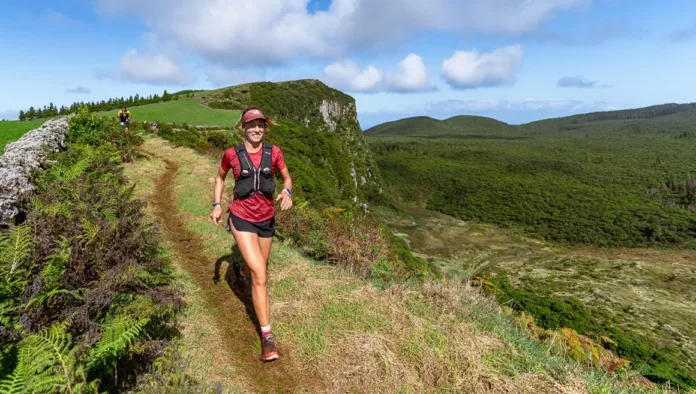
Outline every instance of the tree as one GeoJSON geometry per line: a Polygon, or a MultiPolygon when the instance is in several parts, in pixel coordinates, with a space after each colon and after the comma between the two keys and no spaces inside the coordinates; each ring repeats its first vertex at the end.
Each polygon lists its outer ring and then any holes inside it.
{"type": "Polygon", "coordinates": [[[19,119],[20,121],[24,121],[26,117],[26,116],[23,110],[20,110],[19,113],[19,119]]]}

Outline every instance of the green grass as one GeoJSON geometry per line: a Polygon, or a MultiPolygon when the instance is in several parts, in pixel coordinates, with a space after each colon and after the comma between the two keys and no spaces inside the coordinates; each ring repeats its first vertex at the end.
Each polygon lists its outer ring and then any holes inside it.
{"type": "Polygon", "coordinates": [[[44,120],[35,120],[31,121],[4,121],[0,122],[0,153],[4,153],[4,149],[6,145],[17,140],[27,132],[40,126],[46,121],[44,120]]]}
{"type": "MultiPolygon", "coordinates": [[[[234,126],[240,118],[240,112],[232,110],[209,109],[201,106],[199,100],[185,100],[180,100],[151,104],[140,106],[128,107],[132,114],[132,122],[152,121],[163,122],[168,122],[201,126],[234,126]]],[[[117,110],[99,112],[100,115],[115,117],[117,110]]]]}

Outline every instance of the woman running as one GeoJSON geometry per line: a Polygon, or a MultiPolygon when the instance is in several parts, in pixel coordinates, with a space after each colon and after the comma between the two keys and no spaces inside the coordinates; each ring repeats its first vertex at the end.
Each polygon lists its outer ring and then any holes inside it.
{"type": "Polygon", "coordinates": [[[275,211],[273,197],[276,187],[274,176],[276,170],[280,172],[283,182],[283,188],[275,200],[280,202],[281,209],[286,210],[292,207],[292,180],[279,147],[263,141],[264,134],[269,130],[270,122],[258,108],[252,107],[243,111],[242,118],[243,142],[229,149],[224,153],[215,184],[213,210],[210,216],[215,225],[219,225],[222,212],[220,203],[225,179],[231,168],[235,179],[234,198],[230,205],[227,227],[232,233],[246,263],[243,269],[236,268],[237,277],[234,288],[237,293],[246,291],[247,278],[251,276],[251,292],[254,309],[260,325],[261,333],[262,357],[265,362],[277,359],[279,355],[270,327],[270,306],[267,290],[267,264],[275,231],[275,211]]]}

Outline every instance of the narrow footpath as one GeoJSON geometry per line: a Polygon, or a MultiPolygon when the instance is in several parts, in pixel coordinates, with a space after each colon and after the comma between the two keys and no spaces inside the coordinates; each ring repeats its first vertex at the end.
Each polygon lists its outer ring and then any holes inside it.
{"type": "MultiPolygon", "coordinates": [[[[162,160],[166,166],[166,170],[156,182],[154,197],[150,203],[157,218],[163,225],[162,231],[173,245],[176,258],[182,269],[189,273],[203,293],[208,307],[213,310],[217,320],[216,324],[221,330],[224,342],[219,344],[228,362],[233,363],[235,370],[245,375],[243,380],[252,382],[254,392],[269,392],[273,393],[288,392],[312,392],[318,388],[315,379],[303,375],[302,370],[293,361],[291,355],[281,353],[281,359],[270,363],[262,363],[259,342],[251,298],[236,296],[230,286],[234,280],[234,274],[230,265],[219,261],[219,257],[214,256],[206,249],[200,236],[189,230],[182,215],[176,211],[177,203],[173,187],[179,166],[173,161],[150,152],[144,152],[152,158],[162,160]],[[219,281],[220,275],[225,281],[219,281]]],[[[230,235],[230,245],[234,242],[230,235]]]]}

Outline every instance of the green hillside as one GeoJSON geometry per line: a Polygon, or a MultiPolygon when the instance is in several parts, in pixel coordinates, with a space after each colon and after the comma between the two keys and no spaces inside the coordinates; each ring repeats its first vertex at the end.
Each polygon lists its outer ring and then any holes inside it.
{"type": "Polygon", "coordinates": [[[6,145],[17,140],[18,139],[27,132],[33,129],[37,128],[43,124],[45,120],[35,120],[31,121],[0,121],[0,154],[2,154],[6,145]]]}
{"type": "MultiPolygon", "coordinates": [[[[377,126],[365,133],[394,203],[447,214],[473,225],[495,225],[526,239],[533,238],[561,248],[649,248],[657,253],[696,249],[696,109],[691,105],[652,107],[614,113],[602,113],[547,120],[519,126],[503,126],[492,120],[493,127],[474,130],[475,118],[463,117],[459,130],[448,120],[418,131],[418,122],[400,121],[407,134],[403,135],[394,124],[377,126]]],[[[670,257],[655,257],[647,267],[635,270],[635,261],[618,262],[610,260],[516,255],[502,263],[494,253],[480,257],[475,274],[486,276],[501,301],[532,314],[543,328],[570,327],[581,333],[601,334],[613,340],[618,354],[640,364],[641,371],[654,382],[677,382],[683,387],[696,387],[696,353],[683,336],[690,336],[682,329],[694,324],[694,315],[685,312],[694,295],[684,290],[685,283],[692,282],[693,267],[671,263],[670,257]],[[630,281],[625,285],[642,295],[659,292],[662,300],[618,292],[612,286],[623,280],[630,281]],[[670,310],[671,327],[682,327],[665,336],[662,311],[670,310]],[[658,302],[659,308],[650,312],[643,302],[658,302]]],[[[468,256],[459,272],[471,272],[472,256],[468,256]]]]}
{"type": "Polygon", "coordinates": [[[365,135],[369,137],[394,137],[453,138],[492,137],[501,135],[523,138],[532,136],[581,134],[586,135],[688,133],[692,131],[692,126],[696,121],[696,103],[694,104],[669,104],[626,110],[589,113],[558,118],[545,119],[521,125],[512,125],[487,117],[460,115],[441,120],[425,117],[412,117],[379,124],[365,130],[365,135]]]}
{"type": "MultiPolygon", "coordinates": [[[[162,122],[164,121],[179,124],[183,124],[207,126],[233,126],[238,122],[240,115],[239,111],[233,111],[207,108],[201,105],[201,100],[193,100],[181,99],[151,104],[128,107],[132,114],[132,122],[153,121],[162,122]]],[[[115,117],[118,110],[111,110],[99,112],[100,116],[115,117]]]]}
{"type": "Polygon", "coordinates": [[[297,170],[300,177],[306,175],[307,182],[300,182],[300,189],[317,201],[333,200],[334,205],[339,201],[358,203],[383,203],[384,199],[381,175],[370,153],[358,123],[355,100],[341,91],[331,88],[319,81],[310,79],[275,83],[263,82],[233,86],[208,93],[203,101],[212,108],[231,110],[241,110],[249,106],[260,107],[267,116],[284,121],[276,133],[271,133],[270,137],[284,142],[280,144],[298,157],[297,170]]]}

